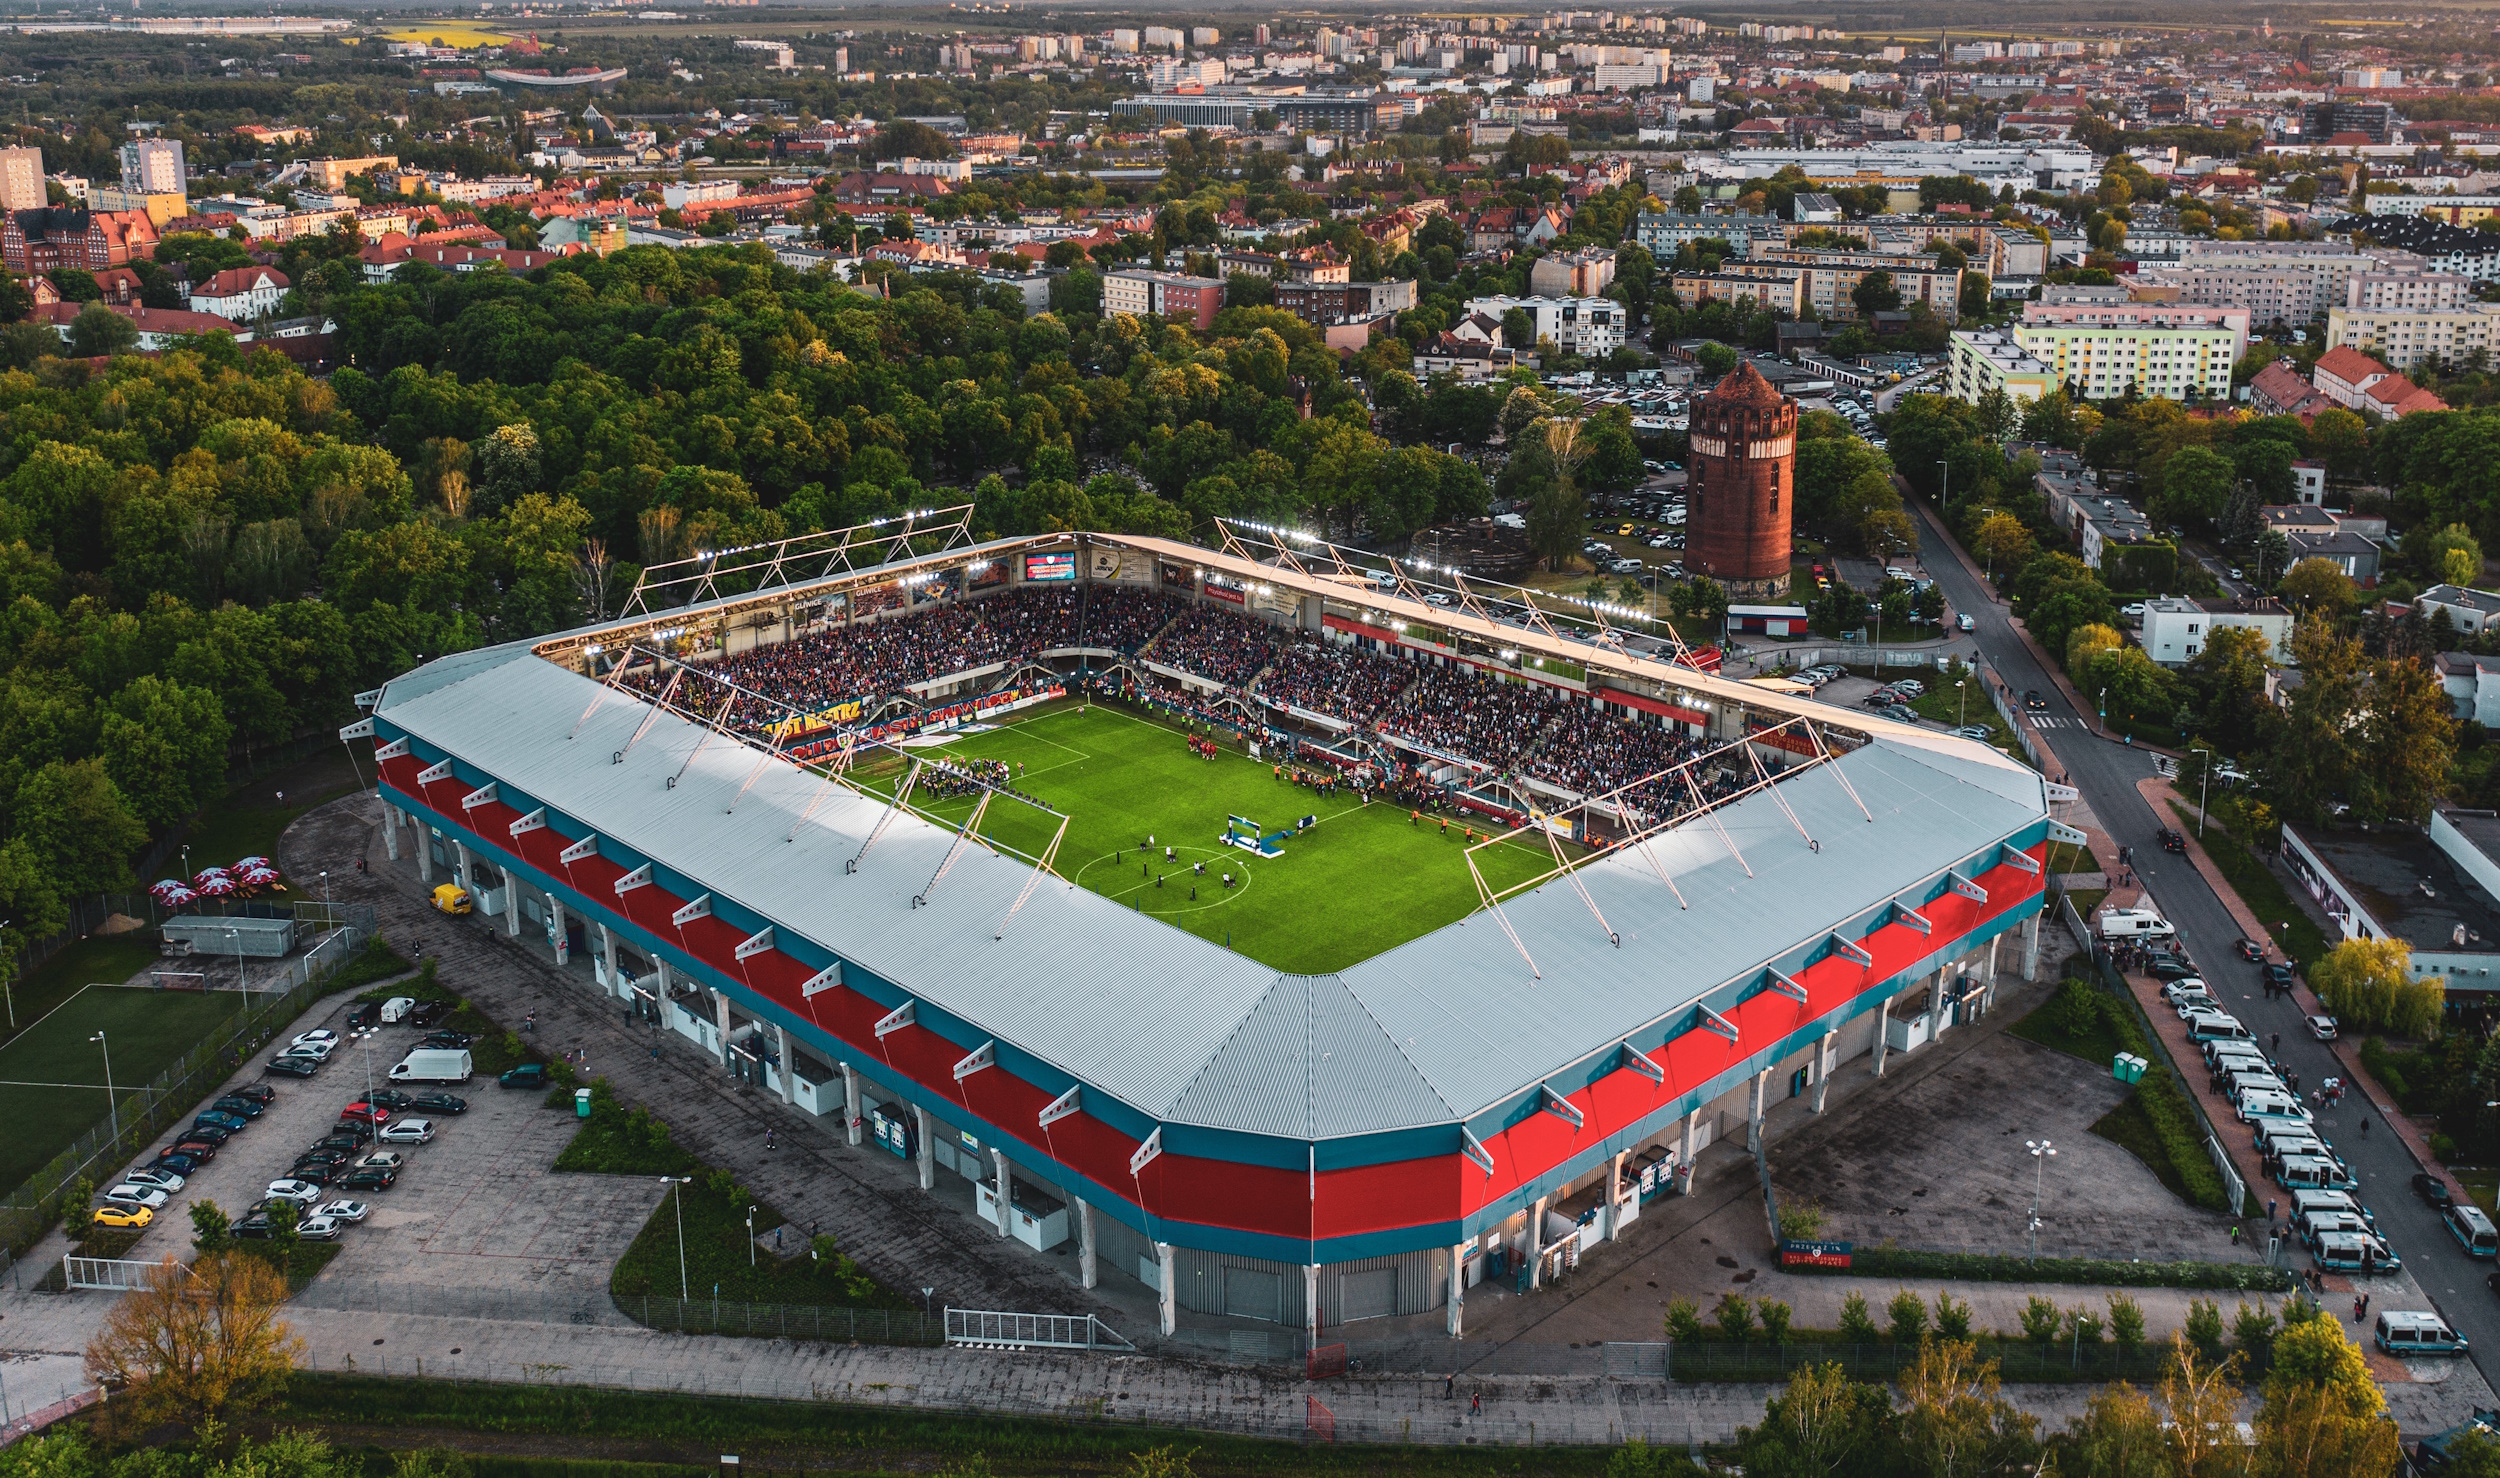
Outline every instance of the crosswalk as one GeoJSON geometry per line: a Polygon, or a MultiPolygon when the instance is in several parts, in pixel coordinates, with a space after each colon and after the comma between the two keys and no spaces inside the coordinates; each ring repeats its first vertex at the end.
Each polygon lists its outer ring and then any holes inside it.
{"type": "Polygon", "coordinates": [[[2036,729],[2053,729],[2067,727],[2083,727],[2079,720],[2043,715],[2035,715],[2029,720],[2036,729]]]}

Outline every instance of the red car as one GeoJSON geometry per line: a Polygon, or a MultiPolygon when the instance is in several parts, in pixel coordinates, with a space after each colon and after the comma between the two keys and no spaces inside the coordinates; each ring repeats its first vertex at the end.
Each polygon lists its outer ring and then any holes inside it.
{"type": "Polygon", "coordinates": [[[341,1119],[362,1121],[377,1125],[386,1124],[391,1116],[390,1110],[359,1100],[349,1106],[341,1112],[341,1119]]]}
{"type": "Polygon", "coordinates": [[[186,1138],[173,1146],[170,1152],[190,1156],[197,1160],[204,1162],[213,1158],[216,1152],[216,1146],[206,1141],[186,1138]]]}

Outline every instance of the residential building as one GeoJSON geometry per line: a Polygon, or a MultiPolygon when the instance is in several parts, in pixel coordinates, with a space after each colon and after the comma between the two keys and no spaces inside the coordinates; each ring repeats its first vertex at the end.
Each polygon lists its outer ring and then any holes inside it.
{"type": "Polygon", "coordinates": [[[1541,295],[1564,297],[1593,297],[1602,295],[1615,278],[1616,256],[1612,248],[1590,247],[1566,253],[1552,253],[1538,259],[1531,267],[1529,283],[1531,292],[1541,295]]]}
{"type": "Polygon", "coordinates": [[[2373,588],[2378,580],[2382,552],[2379,545],[2351,530],[2339,527],[2324,532],[2306,529],[2287,530],[2285,535],[2291,560],[2295,563],[2313,558],[2326,560],[2361,588],[2373,588]]]}
{"type": "Polygon", "coordinates": [[[2456,719],[2481,723],[2486,727],[2500,726],[2500,657],[2483,656],[2458,651],[2438,654],[2434,666],[2451,701],[2456,719]]]}
{"type": "Polygon", "coordinates": [[[2474,281],[2462,274],[2426,271],[2356,273],[2346,281],[2345,308],[2375,311],[2436,311],[2456,309],[2472,301],[2474,281]]]}
{"type": "Polygon", "coordinates": [[[1413,356],[1413,373],[1418,380],[1427,383],[1436,375],[1450,375],[1466,383],[1502,377],[1521,364],[1533,366],[1535,357],[1491,342],[1461,336],[1454,331],[1438,335],[1413,356]]]}
{"type": "Polygon", "coordinates": [[[64,207],[48,207],[9,213],[0,224],[0,264],[20,274],[47,272],[63,267],[94,271],[153,256],[159,235],[145,212],[114,212],[64,207]]]}
{"type": "Polygon", "coordinates": [[[2247,341],[2250,315],[2246,309],[2181,304],[2072,302],[2034,302],[2010,329],[2013,341],[2054,372],[2058,382],[2094,400],[2125,394],[2130,388],[2148,397],[2223,399],[2230,394],[2232,370],[2247,341]]]}
{"type": "Polygon", "coordinates": [[[2312,378],[2319,392],[2340,407],[2390,420],[2419,410],[2446,410],[2446,404],[2382,362],[2354,348],[2339,346],[2330,348],[2314,365],[2312,378]]]}
{"type": "Polygon", "coordinates": [[[2249,403],[2259,414],[2298,416],[2305,422],[2312,420],[2320,411],[2334,407],[2335,403],[2323,394],[2286,359],[2276,359],[2268,364],[2253,377],[2249,387],[2249,403]]]}
{"type": "Polygon", "coordinates": [[[2016,403],[2038,400],[2059,386],[2057,371],[2031,354],[2009,332],[2000,330],[1972,331],[1956,330],[1951,334],[1946,394],[1975,405],[1991,390],[2000,391],[2016,403]]]}
{"type": "Polygon", "coordinates": [[[1876,274],[1888,274],[1904,308],[1924,302],[1939,319],[1949,323],[1958,320],[1961,270],[1940,268],[1934,257],[1921,253],[1827,251],[1758,246],[1743,261],[1722,263],[1721,271],[1749,272],[1786,267],[1805,268],[1807,300],[1825,320],[1848,320],[1860,316],[1854,295],[1862,281],[1876,274]]]}
{"type": "Polygon", "coordinates": [[[2488,359],[2500,358],[2500,303],[2465,303],[2446,309],[2378,309],[2337,307],[2328,313],[2326,336],[2331,352],[2342,348],[2364,353],[2396,371],[2409,371],[2426,363],[2461,364],[2477,353],[2488,359]]]}
{"type": "Polygon", "coordinates": [[[2395,136],[2406,124],[2406,119],[2392,103],[2368,102],[2350,98],[2338,98],[2309,104],[2301,108],[2300,137],[2304,143],[2323,141],[2340,134],[2362,133],[2370,144],[2385,145],[2396,141],[2395,136]]]}
{"type": "Polygon", "coordinates": [[[1416,301],[1416,285],[1411,279],[1356,283],[1281,283],[1274,288],[1275,306],[1313,325],[1323,327],[1352,320],[1368,320],[1413,309],[1416,301]]]}
{"type": "Polygon", "coordinates": [[[1224,301],[1224,280],[1126,268],[1106,275],[1103,280],[1103,310],[1105,314],[1158,315],[1189,324],[1202,331],[1210,328],[1224,301]]]}
{"type": "Polygon", "coordinates": [[[1706,240],[1742,243],[1746,238],[1747,219],[1728,216],[1672,212],[1641,214],[1636,222],[1635,235],[1638,244],[1663,265],[1671,262],[1680,246],[1706,240]]]}
{"type": "Polygon", "coordinates": [[[139,332],[135,348],[151,352],[172,347],[181,339],[213,332],[230,333],[238,343],[251,343],[255,337],[252,330],[215,315],[180,310],[116,305],[57,302],[38,306],[29,312],[29,320],[48,324],[65,342],[69,339],[72,326],[79,313],[92,306],[103,306],[132,320],[139,332]]]}
{"type": "Polygon", "coordinates": [[[2479,636],[2492,624],[2500,621],[2500,593],[2442,583],[2422,592],[2415,600],[2416,609],[2426,617],[2443,610],[2457,631],[2464,636],[2479,636]]]}
{"type": "Polygon", "coordinates": [[[48,203],[42,154],[39,148],[29,147],[0,147],[0,212],[42,209],[48,203]]]}
{"type": "Polygon", "coordinates": [[[1621,304],[1603,298],[1523,297],[1493,296],[1470,300],[1465,307],[1470,315],[1482,313],[1498,321],[1509,309],[1518,308],[1529,313],[1538,343],[1551,342],[1558,351],[1591,359],[1603,359],[1624,344],[1627,311],[1621,304]]]}
{"type": "Polygon", "coordinates": [[[194,286],[189,295],[190,310],[243,323],[276,312],[291,284],[286,274],[275,269],[255,266],[227,269],[194,286]]]}
{"type": "Polygon", "coordinates": [[[353,158],[324,158],[305,161],[306,181],[310,188],[333,194],[344,191],[349,176],[369,174],[377,170],[397,168],[399,161],[395,154],[353,158]]]}
{"type": "Polygon", "coordinates": [[[2420,255],[2385,247],[2359,248],[2340,242],[2225,241],[2189,237],[2177,262],[2142,268],[2134,275],[2144,286],[2178,286],[2183,291],[2179,301],[2249,309],[2255,323],[2308,324],[2346,300],[2349,280],[2356,274],[2431,270],[2432,264],[2420,255]]]}
{"type": "Polygon", "coordinates": [[[2146,653],[2157,663],[2171,668],[2183,665],[2201,652],[2215,630],[2227,627],[2243,627],[2260,631],[2274,660],[2289,661],[2292,612],[2273,599],[2245,600],[2161,597],[2147,602],[2140,638],[2146,653]]]}
{"type": "Polygon", "coordinates": [[[1670,274],[1670,281],[1680,303],[1689,310],[1714,301],[1733,302],[1750,300],[1758,306],[1793,320],[1803,316],[1806,305],[1806,272],[1798,270],[1781,273],[1740,274],[1679,272],[1670,274]]]}
{"type": "Polygon", "coordinates": [[[141,194],[181,194],[187,191],[183,146],[179,140],[143,137],[122,145],[119,152],[122,185],[125,190],[141,194]]]}

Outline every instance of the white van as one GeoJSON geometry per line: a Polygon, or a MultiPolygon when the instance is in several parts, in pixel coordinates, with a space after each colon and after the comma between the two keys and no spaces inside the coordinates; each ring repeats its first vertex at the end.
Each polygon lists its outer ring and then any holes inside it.
{"type": "Polygon", "coordinates": [[[2331,1159],[2315,1156],[2291,1155],[2281,1159],[2273,1177],[2286,1188],[2308,1187],[2350,1189],[2358,1184],[2341,1165],[2331,1159]]]}
{"type": "Polygon", "coordinates": [[[2461,1355],[2467,1353],[2468,1341],[2449,1328],[2439,1313],[2428,1311],[2391,1311],[2379,1313],[2374,1327],[2374,1342],[2380,1351],[2393,1355],[2461,1355]]]}
{"type": "Polygon", "coordinates": [[[2289,1095],[2264,1094],[2250,1094],[2236,1107],[2236,1115],[2245,1123],[2264,1116],[2295,1117],[2311,1121],[2314,1117],[2298,1099],[2289,1095]]]}
{"type": "Polygon", "coordinates": [[[2241,1041],[2254,1041],[2253,1034],[2233,1017],[2226,1014],[2212,1013],[2191,1017],[2188,1021],[2190,1042],[2202,1043],[2220,1040],[2241,1041]]]}
{"type": "Polygon", "coordinates": [[[2173,938],[2176,934],[2175,927],[2155,911],[2147,909],[2108,909],[2097,916],[2101,935],[2106,940],[2140,941],[2173,938]]]}
{"type": "Polygon", "coordinates": [[[2374,1228],[2375,1216],[2348,1192],[2340,1190],[2302,1189],[2291,1192],[2292,1213],[2297,1216],[2313,1210],[2350,1210],[2356,1212],[2374,1228]]]}
{"type": "Polygon", "coordinates": [[[2373,1235],[2373,1230],[2358,1213],[2347,1210],[2314,1210],[2301,1214],[2292,1224],[2304,1243],[2314,1247],[2326,1236],[2339,1234],[2362,1236],[2373,1235]]]}
{"type": "Polygon", "coordinates": [[[2470,1258],[2488,1260],[2500,1253],[2500,1229],[2496,1229],[2491,1218],[2478,1207],[2462,1202],[2452,1203],[2442,1216],[2447,1228],[2463,1247],[2470,1258]]]}
{"type": "Polygon", "coordinates": [[[2286,1116],[2264,1116],[2250,1121],[2254,1136],[2255,1147],[2261,1156],[2274,1154],[2289,1145],[2318,1139],[2315,1127],[2311,1122],[2286,1116]]]}
{"type": "Polygon", "coordinates": [[[414,1009],[417,1003],[413,997],[392,997],[383,1003],[380,1018],[383,1023],[396,1023],[406,1019],[414,1009]]]}
{"type": "Polygon", "coordinates": [[[471,1053],[463,1049],[418,1049],[390,1069],[388,1076],[392,1083],[465,1083],[473,1078],[473,1063],[471,1053]]]}

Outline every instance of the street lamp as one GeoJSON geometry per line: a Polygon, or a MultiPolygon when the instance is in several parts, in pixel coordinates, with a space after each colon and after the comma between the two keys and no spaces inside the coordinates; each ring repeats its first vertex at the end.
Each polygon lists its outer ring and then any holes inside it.
{"type": "Polygon", "coordinates": [[[248,980],[245,972],[244,957],[241,947],[239,931],[229,925],[225,930],[233,944],[236,952],[238,969],[238,987],[248,999],[248,980]]]}
{"type": "Polygon", "coordinates": [[[2044,1185],[2045,1161],[2056,1154],[2051,1142],[2044,1138],[2038,1141],[2026,1141],[2027,1150],[2035,1160],[2035,1193],[2029,1220],[2032,1259],[2037,1259],[2037,1238],[2041,1223],[2039,1214],[2044,1185]]]}
{"type": "Polygon", "coordinates": [[[109,1054],[109,1044],[104,1030],[100,1028],[88,1039],[102,1048],[104,1071],[107,1079],[108,1107],[115,1143],[119,1141],[117,1096],[112,1079],[109,1054]]]}
{"type": "MultiPolygon", "coordinates": [[[[5,996],[7,1013],[10,1030],[14,1032],[16,1028],[13,998],[13,972],[0,973],[0,996],[5,996]]],[[[4,931],[9,927],[13,920],[0,919],[0,931],[4,931]]]]}
{"type": "MultiPolygon", "coordinates": [[[[688,1282],[682,1219],[682,1191],[671,1190],[675,1211],[675,1221],[679,1245],[679,1254],[681,1277],[681,1302],[690,1300],[690,1286],[688,1282]]],[[[679,1187],[691,1183],[692,1176],[672,1177],[664,1175],[658,1178],[664,1186],[679,1187]]]]}
{"type": "Polygon", "coordinates": [[[746,1222],[747,1238],[750,1249],[750,1266],[752,1270],[757,1264],[754,1225],[754,1210],[751,1205],[746,1212],[746,1222]]]}
{"type": "Polygon", "coordinates": [[[2101,730],[2105,737],[2107,732],[2106,685],[2097,694],[2096,704],[2099,722],[2101,730]]]}
{"type": "Polygon", "coordinates": [[[1967,727],[1967,708],[1966,679],[1957,679],[1955,686],[1957,690],[1957,724],[1967,727]]]}

